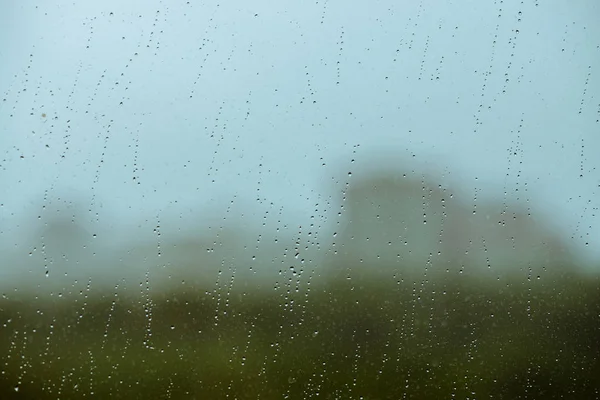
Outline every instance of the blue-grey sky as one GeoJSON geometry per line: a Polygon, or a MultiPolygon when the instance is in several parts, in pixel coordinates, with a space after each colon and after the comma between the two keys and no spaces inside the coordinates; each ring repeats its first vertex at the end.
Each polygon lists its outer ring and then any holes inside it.
{"type": "MultiPolygon", "coordinates": [[[[225,209],[231,200],[262,218],[270,209],[289,221],[306,221],[322,198],[334,171],[345,168],[358,174],[374,166],[373,155],[384,151],[389,162],[437,172],[441,181],[459,187],[467,200],[518,198],[553,221],[567,239],[586,257],[600,259],[600,25],[600,4],[595,0],[519,2],[364,1],[274,2],[122,1],[74,2],[66,1],[0,0],[0,103],[0,242],[14,248],[38,221],[46,197],[51,202],[70,194],[94,211],[86,219],[106,238],[152,238],[157,219],[179,221],[164,227],[163,235],[172,235],[210,210],[225,209]]],[[[323,231],[331,229],[323,216],[323,231]]]]}

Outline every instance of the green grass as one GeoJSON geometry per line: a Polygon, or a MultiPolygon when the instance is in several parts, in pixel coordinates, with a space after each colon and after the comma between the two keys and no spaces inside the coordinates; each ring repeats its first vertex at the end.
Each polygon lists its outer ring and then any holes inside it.
{"type": "Polygon", "coordinates": [[[402,281],[383,279],[340,280],[297,290],[294,285],[270,292],[218,291],[201,287],[166,293],[149,291],[150,297],[120,291],[47,298],[5,294],[0,301],[0,399],[138,398],[143,399],[163,398],[200,399],[224,398],[253,399],[309,398],[418,399],[484,398],[505,399],[600,398],[600,282],[597,278],[569,276],[511,283],[481,282],[473,278],[402,281]]]}

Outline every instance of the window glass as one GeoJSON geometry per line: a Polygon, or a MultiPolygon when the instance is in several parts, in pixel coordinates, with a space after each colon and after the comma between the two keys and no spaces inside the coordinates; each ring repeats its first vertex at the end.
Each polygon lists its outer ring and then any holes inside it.
{"type": "Polygon", "coordinates": [[[114,398],[290,399],[600,398],[600,135],[600,6],[596,1],[416,1],[218,2],[137,0],[84,2],[23,0],[0,2],[0,399],[114,398]]]}

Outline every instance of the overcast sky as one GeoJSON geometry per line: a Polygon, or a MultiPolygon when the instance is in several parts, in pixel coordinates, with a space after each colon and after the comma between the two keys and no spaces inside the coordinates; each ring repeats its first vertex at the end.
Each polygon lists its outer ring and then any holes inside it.
{"type": "MultiPolygon", "coordinates": [[[[600,259],[600,4],[596,0],[520,2],[442,1],[257,1],[253,2],[169,1],[20,1],[0,0],[0,212],[0,242],[14,248],[36,223],[62,199],[76,199],[92,210],[84,223],[112,239],[133,235],[151,238],[157,221],[169,219],[183,226],[210,210],[225,209],[231,200],[238,209],[253,210],[257,219],[269,212],[300,224],[313,214],[316,203],[327,204],[323,197],[334,174],[346,168],[356,176],[372,166],[380,153],[395,167],[437,172],[442,183],[458,186],[467,200],[518,198],[559,226],[562,235],[588,257],[600,259]]],[[[176,234],[178,224],[165,224],[163,235],[176,234]]]]}

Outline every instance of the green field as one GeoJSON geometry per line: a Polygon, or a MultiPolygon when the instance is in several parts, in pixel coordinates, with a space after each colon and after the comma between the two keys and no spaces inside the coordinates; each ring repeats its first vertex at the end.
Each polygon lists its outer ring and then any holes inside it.
{"type": "Polygon", "coordinates": [[[263,292],[189,287],[175,292],[83,292],[71,295],[38,297],[5,292],[0,300],[1,399],[141,398],[211,399],[215,398],[250,399],[402,399],[520,399],[600,399],[600,279],[566,275],[511,283],[483,283],[470,278],[452,280],[344,279],[314,286],[289,282],[276,290],[263,292]]]}

